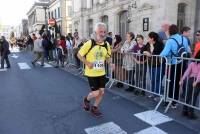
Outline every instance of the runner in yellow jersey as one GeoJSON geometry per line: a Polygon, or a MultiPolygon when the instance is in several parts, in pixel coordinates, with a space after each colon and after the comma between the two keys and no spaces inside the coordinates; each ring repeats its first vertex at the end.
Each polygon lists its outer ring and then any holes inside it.
{"type": "Polygon", "coordinates": [[[110,62],[111,51],[109,43],[105,41],[106,37],[106,26],[105,24],[100,22],[101,23],[97,23],[94,30],[93,39],[90,40],[85,43],[81,48],[78,53],[78,57],[85,65],[85,74],[88,78],[88,80],[90,87],[92,91],[88,94],[88,96],[84,98],[84,108],[86,111],[90,111],[91,109],[91,113],[97,117],[103,116],[101,112],[100,112],[98,107],[101,101],[104,94],[105,84],[105,73],[106,75],[105,68],[105,61],[110,64],[112,68],[113,66],[110,62]],[[92,99],[95,98],[94,106],[90,106],[90,100],[92,99]]]}

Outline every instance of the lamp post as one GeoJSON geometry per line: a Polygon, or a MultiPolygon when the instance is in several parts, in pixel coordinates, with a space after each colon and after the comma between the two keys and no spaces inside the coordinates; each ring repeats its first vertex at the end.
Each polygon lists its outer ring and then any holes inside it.
{"type": "Polygon", "coordinates": [[[128,16],[127,23],[131,23],[132,21],[131,16],[132,18],[132,12],[131,12],[133,7],[135,10],[137,7],[137,5],[136,0],[129,5],[128,6],[128,16]]]}

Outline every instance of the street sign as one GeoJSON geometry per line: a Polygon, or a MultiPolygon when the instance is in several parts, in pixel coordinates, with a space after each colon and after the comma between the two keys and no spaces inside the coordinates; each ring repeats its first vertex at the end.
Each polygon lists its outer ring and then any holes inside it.
{"type": "Polygon", "coordinates": [[[56,21],[55,19],[54,19],[49,19],[48,22],[49,25],[53,27],[54,25],[55,27],[56,21]]]}

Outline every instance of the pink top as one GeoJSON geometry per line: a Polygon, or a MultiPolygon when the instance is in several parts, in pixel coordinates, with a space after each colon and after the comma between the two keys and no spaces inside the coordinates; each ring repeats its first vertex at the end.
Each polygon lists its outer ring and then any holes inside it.
{"type": "Polygon", "coordinates": [[[183,76],[181,80],[183,82],[187,76],[188,77],[191,78],[192,77],[197,78],[196,81],[197,83],[200,82],[200,63],[198,64],[194,62],[193,62],[190,64],[189,65],[183,76]]]}

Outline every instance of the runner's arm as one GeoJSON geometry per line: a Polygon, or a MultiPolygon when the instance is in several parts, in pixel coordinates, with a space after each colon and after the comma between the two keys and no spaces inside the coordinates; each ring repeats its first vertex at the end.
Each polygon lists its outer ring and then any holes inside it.
{"type": "Polygon", "coordinates": [[[93,63],[89,62],[88,62],[84,56],[81,56],[78,52],[77,56],[83,63],[91,69],[93,67],[93,63]]]}

